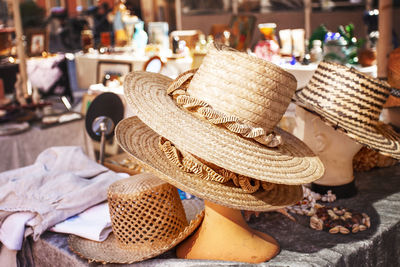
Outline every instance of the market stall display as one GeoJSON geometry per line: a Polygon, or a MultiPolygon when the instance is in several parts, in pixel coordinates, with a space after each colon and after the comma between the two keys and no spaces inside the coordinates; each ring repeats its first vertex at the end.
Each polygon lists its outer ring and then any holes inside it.
{"type": "Polygon", "coordinates": [[[301,184],[313,181],[321,177],[323,173],[323,167],[320,161],[304,143],[276,126],[286,109],[296,88],[296,83],[294,77],[273,64],[226,47],[215,44],[209,48],[208,53],[198,71],[190,71],[182,74],[174,81],[159,74],[136,72],[127,76],[125,84],[125,96],[139,117],[133,117],[122,120],[116,128],[116,137],[122,148],[145,165],[158,176],[181,189],[194,195],[205,199],[206,216],[203,223],[193,237],[184,242],[178,247],[177,256],[184,258],[217,259],[250,262],[262,262],[275,256],[279,249],[277,242],[271,236],[249,229],[240,213],[240,209],[263,211],[280,208],[294,203],[302,198],[301,184]],[[219,228],[229,239],[219,238],[217,243],[209,242],[206,238],[218,233],[219,228]],[[264,78],[255,83],[259,71],[266,73],[264,78]],[[255,93],[264,97],[256,101],[255,93]],[[222,223],[216,223],[215,218],[221,219],[222,223]],[[275,91],[279,84],[280,94],[275,91]],[[231,94],[238,89],[237,95],[231,94]],[[253,253],[252,248],[260,253],[253,253]],[[234,225],[241,225],[237,229],[234,225]],[[241,242],[247,240],[245,245],[241,242]]]}

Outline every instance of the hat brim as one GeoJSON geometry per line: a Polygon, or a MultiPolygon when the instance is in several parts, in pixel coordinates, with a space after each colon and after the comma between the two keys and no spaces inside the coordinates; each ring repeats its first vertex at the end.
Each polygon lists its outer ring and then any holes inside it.
{"type": "Polygon", "coordinates": [[[308,98],[303,92],[303,89],[299,89],[296,93],[293,99],[297,105],[317,114],[322,120],[330,126],[342,132],[357,142],[379,152],[384,155],[398,159],[400,159],[400,135],[395,132],[390,126],[380,122],[375,126],[370,126],[361,122],[356,122],[343,116],[333,114],[315,104],[312,104],[312,99],[308,98]]]}
{"type": "Polygon", "coordinates": [[[135,247],[132,246],[128,249],[124,249],[120,247],[118,240],[112,232],[104,242],[98,242],[79,237],[71,234],[68,239],[69,248],[81,257],[93,261],[104,263],[113,263],[128,264],[141,261],[155,257],[173,248],[195,231],[201,223],[204,216],[204,206],[202,201],[198,199],[191,199],[182,201],[189,224],[179,235],[179,236],[167,244],[146,246],[139,244],[135,247]]]}
{"type": "Polygon", "coordinates": [[[315,154],[300,140],[279,128],[273,129],[283,138],[283,144],[276,148],[270,148],[250,139],[244,138],[226,129],[212,124],[191,114],[177,106],[171,96],[167,95],[167,88],[173,80],[160,74],[141,72],[132,72],[125,79],[124,86],[125,96],[128,102],[141,120],[157,133],[169,140],[179,149],[190,153],[207,161],[233,172],[263,181],[278,184],[297,185],[311,182],[321,177],[324,171],[323,164],[315,154]]]}
{"type": "Polygon", "coordinates": [[[232,208],[245,210],[262,211],[274,210],[291,205],[299,201],[303,196],[301,185],[286,185],[276,184],[272,190],[268,191],[258,191],[252,194],[247,193],[242,189],[234,186],[230,184],[226,185],[217,182],[207,181],[193,174],[186,173],[170,162],[158,145],[160,136],[145,124],[138,117],[132,117],[122,120],[117,126],[115,132],[117,141],[124,150],[135,158],[143,165],[145,169],[152,172],[159,178],[164,180],[180,189],[203,199],[232,208]]]}

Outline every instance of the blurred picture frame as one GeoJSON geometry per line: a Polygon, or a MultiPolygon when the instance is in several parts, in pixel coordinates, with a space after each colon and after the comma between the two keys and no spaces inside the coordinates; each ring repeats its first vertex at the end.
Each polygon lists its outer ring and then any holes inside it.
{"type": "Polygon", "coordinates": [[[41,56],[43,52],[49,51],[48,50],[48,35],[46,29],[32,28],[27,28],[29,29],[25,29],[25,33],[27,44],[27,55],[30,57],[37,56],[41,56]]]}
{"type": "Polygon", "coordinates": [[[105,86],[105,80],[118,79],[119,79],[122,84],[123,79],[128,73],[132,71],[132,67],[133,67],[131,62],[127,62],[105,61],[99,61],[97,64],[97,83],[103,83],[105,86]]]}

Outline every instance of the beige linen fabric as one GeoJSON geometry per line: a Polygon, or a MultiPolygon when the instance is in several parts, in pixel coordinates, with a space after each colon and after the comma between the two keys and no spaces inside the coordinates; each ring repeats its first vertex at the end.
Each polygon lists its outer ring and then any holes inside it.
{"type": "Polygon", "coordinates": [[[120,178],[117,174],[111,171],[87,157],[81,147],[52,147],[42,152],[33,165],[22,168],[0,173],[0,213],[5,215],[9,212],[28,211],[35,213],[34,218],[27,224],[31,225],[33,232],[33,239],[37,240],[44,231],[55,224],[92,206],[106,200],[108,186],[120,178]]]}

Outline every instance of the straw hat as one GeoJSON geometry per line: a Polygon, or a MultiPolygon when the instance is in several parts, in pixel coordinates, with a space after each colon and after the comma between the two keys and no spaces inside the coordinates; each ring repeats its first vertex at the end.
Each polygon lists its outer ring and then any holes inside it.
{"type": "Polygon", "coordinates": [[[215,45],[210,48],[199,69],[183,73],[174,81],[160,74],[137,72],[131,73],[125,79],[124,86],[126,99],[140,119],[130,118],[121,121],[116,129],[116,138],[123,149],[144,163],[159,176],[183,190],[205,199],[238,209],[263,210],[289,205],[302,198],[300,185],[321,178],[324,170],[322,163],[305,144],[291,134],[275,127],[284,113],[296,88],[296,81],[294,77],[274,64],[228,48],[215,45]],[[262,187],[265,191],[260,192],[253,189],[262,187]],[[277,200],[271,197],[271,187],[277,200]],[[158,140],[161,135],[166,140],[158,140]]]}
{"type": "Polygon", "coordinates": [[[155,257],[172,248],[189,236],[200,224],[204,215],[202,202],[198,200],[185,200],[183,206],[176,188],[151,174],[143,173],[129,178],[117,181],[110,186],[108,192],[108,200],[113,232],[104,242],[97,242],[71,235],[68,241],[70,249],[79,255],[92,261],[107,263],[131,263],[155,257]]]}
{"type": "Polygon", "coordinates": [[[390,87],[386,82],[370,77],[352,68],[330,62],[323,61],[319,65],[316,71],[310,81],[305,88],[298,91],[296,95],[299,105],[318,114],[328,123],[333,127],[342,131],[351,138],[360,143],[378,151],[385,155],[400,159],[400,136],[392,130],[389,126],[379,122],[379,117],[383,106],[390,93],[390,87]]]}

